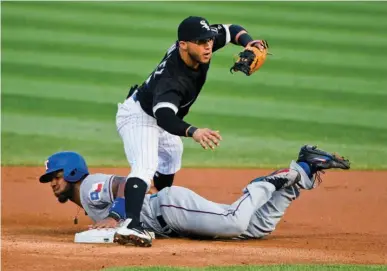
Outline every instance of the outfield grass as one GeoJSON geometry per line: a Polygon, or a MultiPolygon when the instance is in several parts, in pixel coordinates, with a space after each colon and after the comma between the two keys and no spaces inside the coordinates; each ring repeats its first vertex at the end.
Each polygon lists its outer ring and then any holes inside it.
{"type": "Polygon", "coordinates": [[[194,268],[163,267],[130,267],[114,268],[102,269],[105,271],[130,271],[134,270],[145,271],[210,271],[257,271],[255,270],[264,271],[366,271],[387,270],[387,266],[375,266],[343,265],[267,265],[263,266],[249,265],[242,266],[238,266],[216,267],[194,268]]]}
{"type": "Polygon", "coordinates": [[[203,150],[190,139],[185,139],[184,166],[219,167],[277,167],[286,165],[297,153],[301,144],[312,143],[331,151],[337,151],[352,159],[353,168],[366,169],[387,169],[387,59],[385,51],[387,47],[386,21],[387,4],[374,2],[280,2],[202,2],[198,3],[182,2],[4,2],[2,8],[2,165],[41,165],[47,156],[59,150],[75,150],[81,152],[91,165],[127,166],[121,140],[115,129],[115,115],[118,102],[122,102],[130,86],[143,81],[159,62],[166,50],[176,38],[176,29],[179,22],[188,15],[196,14],[207,17],[211,23],[235,23],[246,27],[253,37],[268,39],[272,54],[260,72],[249,77],[239,74],[230,75],[229,70],[234,56],[242,48],[231,45],[215,54],[205,87],[186,120],[198,126],[220,130],[224,139],[219,149],[214,152],[203,150]]]}

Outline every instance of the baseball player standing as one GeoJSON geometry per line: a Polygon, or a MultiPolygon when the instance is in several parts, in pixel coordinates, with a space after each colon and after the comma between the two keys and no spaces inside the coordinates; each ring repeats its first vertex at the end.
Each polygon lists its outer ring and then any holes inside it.
{"type": "Polygon", "coordinates": [[[122,196],[115,199],[114,205],[125,206],[126,214],[126,221],[118,231],[121,245],[130,243],[139,246],[151,247],[152,239],[141,226],[140,219],[140,213],[146,193],[150,186],[152,178],[155,186],[158,190],[172,185],[175,173],[181,168],[181,161],[183,150],[182,142],[180,137],[191,137],[205,149],[217,147],[222,139],[219,132],[206,128],[198,128],[182,120],[188,113],[190,108],[197,98],[206,80],[212,54],[229,43],[264,51],[268,48],[266,41],[258,40],[254,41],[243,27],[236,25],[226,25],[222,24],[210,25],[205,18],[190,16],[182,21],[178,28],[178,41],[171,46],[160,63],[140,87],[136,86],[132,87],[127,98],[124,103],[118,105],[116,120],[117,129],[123,141],[125,153],[131,168],[122,196]]]}

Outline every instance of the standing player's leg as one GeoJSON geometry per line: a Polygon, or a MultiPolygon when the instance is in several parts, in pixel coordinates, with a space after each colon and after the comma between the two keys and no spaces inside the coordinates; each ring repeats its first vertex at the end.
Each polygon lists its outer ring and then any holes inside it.
{"type": "Polygon", "coordinates": [[[115,241],[121,244],[125,244],[129,243],[141,246],[150,246],[152,241],[150,235],[141,227],[140,220],[140,214],[146,192],[150,189],[151,180],[156,171],[158,164],[158,148],[159,136],[161,131],[157,124],[155,119],[147,115],[141,108],[138,102],[135,101],[135,94],[123,103],[125,104],[120,104],[117,114],[116,121],[118,131],[122,139],[126,156],[131,167],[131,171],[128,177],[125,187],[125,200],[126,220],[117,232],[115,241]]]}
{"type": "Polygon", "coordinates": [[[183,151],[183,144],[181,138],[178,136],[173,135],[163,130],[159,138],[159,151],[158,153],[159,157],[159,161],[157,171],[153,179],[154,185],[159,192],[163,188],[172,186],[175,174],[175,173],[181,169],[181,163],[183,151]]]}
{"type": "Polygon", "coordinates": [[[254,212],[269,200],[272,196],[273,192],[284,187],[290,186],[299,180],[298,172],[294,171],[287,171],[263,178],[247,185],[244,195],[231,205],[220,204],[212,202],[200,196],[188,189],[175,186],[164,189],[157,194],[157,199],[151,200],[158,200],[158,205],[160,209],[160,213],[165,221],[173,230],[189,237],[209,237],[213,238],[217,237],[226,238],[240,236],[247,228],[254,212]]]}

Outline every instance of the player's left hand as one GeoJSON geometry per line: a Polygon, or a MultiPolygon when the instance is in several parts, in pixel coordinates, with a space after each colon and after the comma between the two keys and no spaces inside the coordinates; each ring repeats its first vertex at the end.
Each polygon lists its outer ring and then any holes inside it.
{"type": "Polygon", "coordinates": [[[251,41],[247,46],[252,46],[257,48],[262,51],[269,48],[269,45],[267,41],[265,40],[253,40],[255,41],[251,41]]]}
{"type": "Polygon", "coordinates": [[[108,217],[94,224],[89,226],[90,229],[97,229],[110,228],[114,228],[118,226],[118,222],[113,218],[112,217],[108,217]]]}
{"type": "Polygon", "coordinates": [[[267,41],[263,40],[255,40],[250,42],[249,42],[242,52],[239,53],[238,58],[235,62],[233,66],[231,67],[230,72],[236,72],[240,71],[244,73],[248,76],[259,70],[264,63],[266,59],[268,52],[269,45],[268,45],[267,41]]]}

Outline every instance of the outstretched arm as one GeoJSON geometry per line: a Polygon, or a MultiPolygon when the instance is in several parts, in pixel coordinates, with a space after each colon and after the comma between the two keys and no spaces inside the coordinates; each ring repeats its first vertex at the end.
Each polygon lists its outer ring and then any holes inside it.
{"type": "Polygon", "coordinates": [[[249,34],[246,29],[245,29],[241,26],[235,24],[231,24],[230,26],[229,24],[229,29],[230,33],[231,43],[245,47],[247,46],[249,42],[253,41],[253,39],[249,34]]]}
{"type": "Polygon", "coordinates": [[[253,44],[260,49],[268,48],[267,42],[263,40],[254,40],[245,28],[239,25],[235,24],[216,24],[211,26],[213,31],[216,31],[218,34],[214,40],[214,44],[213,51],[215,51],[223,47],[229,43],[245,47],[249,45],[249,44],[253,44]]]}

